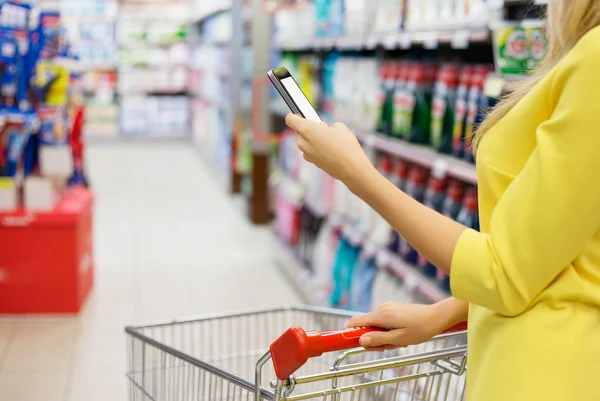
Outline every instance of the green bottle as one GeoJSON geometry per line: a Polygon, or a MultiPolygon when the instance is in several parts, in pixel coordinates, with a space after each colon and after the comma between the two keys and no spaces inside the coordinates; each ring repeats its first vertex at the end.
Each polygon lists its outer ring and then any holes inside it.
{"type": "Polygon", "coordinates": [[[418,63],[413,66],[407,86],[407,107],[409,111],[407,115],[407,125],[410,129],[408,136],[408,140],[413,143],[422,144],[428,144],[430,136],[431,122],[432,85],[436,72],[435,65],[431,64],[418,63]]]}
{"type": "Polygon", "coordinates": [[[395,84],[394,77],[394,65],[390,63],[384,63],[381,69],[381,89],[378,97],[380,108],[379,117],[376,129],[377,132],[386,135],[391,135],[393,103],[393,96],[395,84]]]}
{"type": "Polygon", "coordinates": [[[397,78],[393,96],[392,125],[392,136],[398,138],[406,138],[408,130],[407,127],[407,107],[406,103],[407,95],[406,91],[408,75],[411,65],[405,62],[401,62],[397,67],[397,78]]]}
{"type": "Polygon", "coordinates": [[[458,66],[454,64],[446,64],[441,68],[435,85],[432,106],[432,113],[430,139],[431,146],[440,152],[448,154],[452,153],[452,143],[455,119],[455,112],[456,94],[459,76],[458,71],[458,66]]]}

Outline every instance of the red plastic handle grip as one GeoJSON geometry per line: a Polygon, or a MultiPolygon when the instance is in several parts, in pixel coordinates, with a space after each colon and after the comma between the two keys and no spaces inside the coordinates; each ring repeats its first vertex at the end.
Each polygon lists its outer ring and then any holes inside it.
{"type": "Polygon", "coordinates": [[[385,329],[361,327],[325,332],[306,332],[309,357],[316,357],[321,355],[324,353],[349,349],[359,347],[359,339],[365,334],[376,331],[385,331],[385,329]]]}
{"type": "MultiPolygon", "coordinates": [[[[306,332],[302,329],[297,327],[293,327],[288,330],[270,346],[271,355],[277,377],[281,380],[285,380],[308,361],[309,358],[316,357],[328,352],[338,351],[360,347],[359,341],[361,336],[370,332],[386,330],[379,328],[355,328],[325,332],[320,332],[312,331],[306,332]]],[[[466,330],[466,322],[452,327],[444,333],[447,333],[466,330]]]]}

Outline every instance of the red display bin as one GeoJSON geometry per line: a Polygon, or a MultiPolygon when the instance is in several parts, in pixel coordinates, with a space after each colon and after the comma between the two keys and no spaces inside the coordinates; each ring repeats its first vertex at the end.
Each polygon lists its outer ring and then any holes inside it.
{"type": "Polygon", "coordinates": [[[94,272],[92,237],[93,203],[93,194],[84,188],[74,188],[69,191],[53,211],[40,213],[23,210],[9,213],[0,213],[0,314],[74,314],[80,311],[93,286],[94,272]]]}

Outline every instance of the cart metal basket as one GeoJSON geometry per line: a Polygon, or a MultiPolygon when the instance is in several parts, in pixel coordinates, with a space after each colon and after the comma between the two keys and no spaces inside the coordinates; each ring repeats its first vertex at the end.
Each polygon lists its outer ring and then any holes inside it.
{"type": "Polygon", "coordinates": [[[273,309],[233,314],[225,314],[165,322],[144,326],[126,328],[129,389],[129,401],[148,400],[158,401],[243,400],[298,400],[319,399],[325,401],[358,401],[362,400],[401,401],[461,401],[465,399],[466,332],[443,334],[426,343],[384,353],[370,352],[360,349],[328,353],[310,360],[286,380],[277,380],[269,351],[269,345],[292,325],[322,331],[335,330],[345,326],[353,313],[322,308],[306,307],[285,307],[273,309]]]}

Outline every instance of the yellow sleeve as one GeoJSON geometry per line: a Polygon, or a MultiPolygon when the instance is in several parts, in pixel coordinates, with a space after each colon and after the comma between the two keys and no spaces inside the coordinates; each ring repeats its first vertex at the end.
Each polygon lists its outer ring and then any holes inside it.
{"type": "Polygon", "coordinates": [[[523,313],[534,299],[578,256],[600,226],[600,185],[597,178],[600,174],[600,74],[600,45],[590,46],[568,57],[555,74],[548,101],[554,106],[551,118],[539,126],[536,133],[537,145],[522,171],[509,186],[492,213],[489,233],[482,234],[469,229],[462,234],[454,251],[451,267],[451,288],[454,296],[508,316],[513,316],[523,313]]]}

